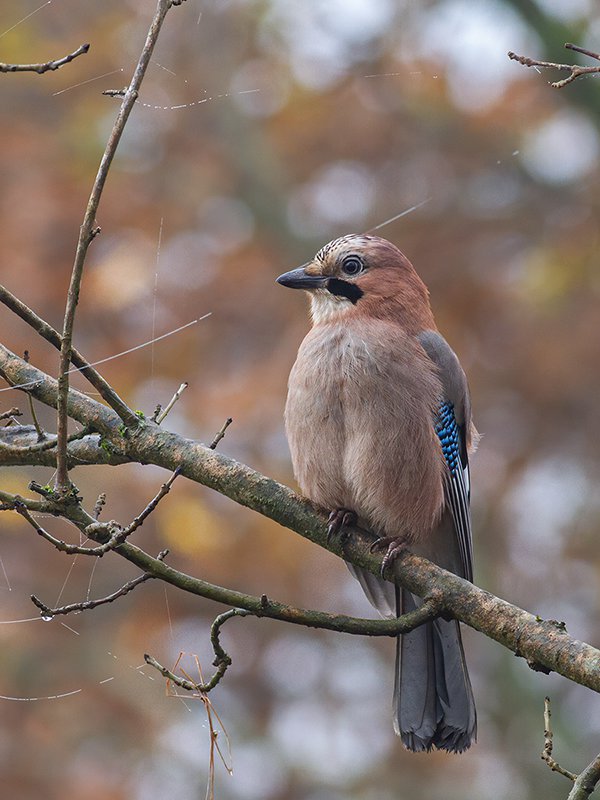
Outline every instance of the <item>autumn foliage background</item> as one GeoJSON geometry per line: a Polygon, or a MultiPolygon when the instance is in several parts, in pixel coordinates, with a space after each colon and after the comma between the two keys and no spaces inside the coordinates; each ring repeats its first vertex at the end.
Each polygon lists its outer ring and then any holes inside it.
{"type": "MultiPolygon", "coordinates": [[[[366,230],[425,199],[427,204],[380,231],[407,253],[430,288],[436,319],[469,374],[477,427],[484,435],[472,469],[477,584],[537,614],[566,621],[570,633],[598,645],[599,526],[598,400],[600,396],[598,131],[599,81],[595,76],[554,91],[543,76],[507,60],[506,50],[563,61],[565,40],[600,50],[600,13],[591,0],[432,0],[420,3],[373,0],[188,2],[170,14],[106,187],[98,218],[103,231],[91,247],[75,331],[75,345],[91,362],[116,354],[211,312],[211,317],[155,344],[99,368],[131,406],[149,414],[186,380],[190,386],[167,420],[169,428],[207,442],[230,415],[235,421],[219,448],[269,475],[294,486],[282,422],[287,374],[308,324],[303,297],[274,285],[275,276],[305,261],[325,242],[347,232],[366,230]]],[[[251,618],[229,622],[222,635],[234,665],[212,698],[232,741],[234,776],[217,766],[217,797],[223,800],[562,799],[569,785],[541,762],[543,696],[552,695],[558,759],[577,773],[600,748],[599,698],[557,676],[542,676],[495,643],[467,630],[466,643],[479,713],[479,744],[462,757],[406,754],[391,729],[393,643],[318,632],[251,618]]],[[[31,592],[50,604],[106,595],[135,573],[116,557],[73,559],[55,551],[13,513],[0,516],[0,761],[5,797],[92,800],[204,797],[209,739],[200,701],[166,697],[164,680],[141,665],[146,651],[172,666],[182,651],[188,675],[198,677],[193,653],[210,673],[209,624],[220,608],[151,581],[111,607],[48,623],[36,619],[31,592]]],[[[90,53],[55,73],[0,76],[0,242],[2,282],[49,322],[60,327],[79,223],[118,102],[100,91],[124,85],[138,56],[154,2],[54,0],[15,27],[38,3],[6,0],[0,8],[0,60],[8,62],[46,61],[91,41],[90,53]]],[[[182,478],[134,540],[153,553],[168,546],[171,564],[213,582],[307,607],[369,616],[371,610],[340,561],[290,532],[182,478]]],[[[105,517],[127,522],[144,506],[166,476],[154,467],[80,468],[72,476],[90,508],[101,490],[108,494],[105,517]]],[[[56,375],[58,354],[4,308],[0,313],[0,340],[18,353],[28,349],[34,364],[56,375]]],[[[30,478],[49,482],[52,470],[2,470],[2,489],[24,493],[30,478]]],[[[17,403],[27,414],[25,397],[8,390],[0,395],[0,412],[17,403]]],[[[52,430],[53,415],[39,408],[40,420],[52,430]]],[[[66,536],[64,525],[45,519],[46,526],[66,536]]]]}

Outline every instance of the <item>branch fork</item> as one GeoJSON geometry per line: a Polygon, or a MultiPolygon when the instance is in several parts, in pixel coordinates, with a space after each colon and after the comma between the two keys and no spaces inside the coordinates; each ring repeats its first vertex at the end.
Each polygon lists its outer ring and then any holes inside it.
{"type": "MultiPolygon", "coordinates": [[[[569,76],[561,80],[549,83],[551,86],[558,89],[563,88],[577,79],[582,76],[600,73],[600,66],[591,66],[587,67],[574,64],[570,64],[560,63],[538,60],[509,51],[508,58],[528,67],[540,67],[546,69],[553,69],[570,72],[569,76]]],[[[564,48],[583,54],[600,62],[600,53],[595,52],[570,43],[565,43],[564,48]]]]}

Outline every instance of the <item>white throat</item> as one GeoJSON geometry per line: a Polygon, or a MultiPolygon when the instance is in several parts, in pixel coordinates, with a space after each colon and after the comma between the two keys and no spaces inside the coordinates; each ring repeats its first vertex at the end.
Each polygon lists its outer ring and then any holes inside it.
{"type": "Polygon", "coordinates": [[[317,289],[311,293],[311,315],[314,325],[330,321],[344,315],[353,308],[353,303],[346,297],[335,295],[324,289],[317,289]]]}

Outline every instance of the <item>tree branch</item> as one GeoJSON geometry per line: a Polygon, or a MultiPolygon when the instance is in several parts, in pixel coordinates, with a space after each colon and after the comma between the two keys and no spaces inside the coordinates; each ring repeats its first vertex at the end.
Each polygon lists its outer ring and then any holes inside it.
{"type": "MultiPolygon", "coordinates": [[[[163,484],[158,492],[139,515],[134,518],[130,524],[124,527],[113,521],[100,523],[95,516],[85,527],[79,526],[84,535],[100,543],[96,548],[70,544],[53,536],[40,526],[30,514],[27,506],[19,496],[13,496],[1,491],[2,510],[15,510],[35,529],[37,533],[61,551],[70,554],[79,554],[100,557],[121,545],[140,527],[170,490],[181,470],[176,469],[168,480],[163,484]]],[[[52,490],[39,486],[32,481],[29,488],[36,490],[48,501],[48,511],[68,519],[72,516],[64,510],[75,504],[78,511],[80,498],[76,497],[75,487],[71,488],[69,502],[52,490]]],[[[74,521],[81,521],[79,517],[73,517],[74,521]]]]}
{"type": "Polygon", "coordinates": [[[155,415],[152,419],[159,425],[162,423],[171,410],[181,397],[183,393],[188,387],[188,382],[183,382],[180,386],[164,409],[158,407],[155,415]]]}
{"type": "MultiPolygon", "coordinates": [[[[600,73],[600,66],[595,66],[585,67],[578,65],[559,63],[537,60],[508,51],[508,55],[509,59],[514,60],[523,65],[529,67],[537,67],[555,69],[562,71],[567,71],[571,73],[567,78],[554,82],[550,82],[551,87],[560,89],[584,75],[587,75],[600,73]]],[[[600,61],[600,54],[580,47],[571,43],[565,43],[565,48],[583,54],[600,61]]]]}
{"type": "Polygon", "coordinates": [[[222,679],[227,669],[232,663],[231,658],[220,644],[220,629],[225,622],[235,616],[244,617],[248,615],[248,611],[234,608],[218,616],[213,622],[210,636],[215,658],[212,665],[216,667],[216,671],[211,679],[205,683],[196,683],[188,679],[178,676],[160,664],[155,658],[148,654],[144,654],[145,662],[159,671],[163,676],[176,685],[188,691],[206,694],[212,690],[222,679]]]}
{"type": "Polygon", "coordinates": [[[90,47],[90,43],[82,44],[82,45],[73,52],[62,58],[56,60],[52,60],[44,63],[30,64],[11,64],[0,62],[0,73],[21,72],[31,71],[40,74],[50,71],[56,70],[80,56],[87,53],[90,47]]]}
{"type": "MultiPolygon", "coordinates": [[[[176,4],[171,0],[158,0],[156,11],[148,32],[138,63],[126,92],[102,157],[87,205],[79,236],[71,277],[64,317],[59,364],[57,414],[57,469],[55,483],[57,490],[62,493],[67,493],[69,488],[67,450],[68,426],[67,422],[68,414],[67,402],[69,387],[69,365],[71,361],[72,340],[76,309],[78,302],[85,261],[89,246],[100,229],[96,227],[96,214],[112,162],[127,121],[135,103],[162,26],[169,9],[176,4]]],[[[138,420],[127,415],[124,421],[126,425],[134,426],[138,420]]]]}
{"type": "MultiPolygon", "coordinates": [[[[82,424],[92,425],[119,454],[131,461],[154,464],[172,470],[180,467],[183,476],[216,490],[238,503],[269,517],[357,566],[379,574],[381,558],[369,552],[374,536],[356,527],[344,544],[326,541],[326,515],[288,488],[201,444],[164,430],[147,419],[134,429],[122,430],[122,423],[114,412],[83,394],[69,390],[68,413],[82,424]]],[[[551,620],[543,620],[485,591],[417,556],[406,552],[395,564],[396,581],[422,598],[439,591],[444,611],[503,645],[535,667],[556,672],[595,691],[600,691],[600,650],[570,637],[563,626],[551,620]]],[[[177,571],[128,543],[116,548],[116,552],[142,569],[182,589],[232,606],[246,608],[260,616],[261,609],[245,595],[217,587],[177,571]]],[[[57,382],[0,345],[0,374],[11,384],[31,384],[30,392],[40,401],[54,407],[57,401],[57,382]]],[[[62,513],[74,521],[86,526],[95,520],[78,507],[69,507],[62,513]]],[[[266,616],[295,622],[270,600],[266,616]]],[[[0,464],[16,462],[6,459],[0,447],[0,464]]],[[[375,620],[374,625],[384,626],[391,622],[375,620]]],[[[0,429],[1,442],[4,429],[0,429]]]]}
{"type": "MultiPolygon", "coordinates": [[[[45,449],[36,448],[37,443],[37,434],[33,425],[13,425],[3,428],[0,437],[0,461],[3,466],[41,466],[56,467],[56,454],[49,452],[56,443],[56,434],[47,434],[47,438],[44,443],[49,446],[45,449]]],[[[109,464],[113,466],[130,463],[130,459],[124,454],[113,448],[97,434],[88,434],[80,439],[71,439],[68,446],[67,456],[70,469],[79,465],[90,465],[109,464]]]]}
{"type": "MultiPolygon", "coordinates": [[[[29,512],[27,508],[20,498],[16,498],[12,504],[12,508],[24,518],[34,529],[40,536],[53,545],[57,549],[70,555],[78,554],[101,557],[110,550],[114,550],[121,539],[123,531],[116,523],[94,523],[110,533],[108,540],[96,547],[88,547],[80,545],[74,545],[57,538],[52,535],[39,525],[29,512]]],[[[10,510],[10,503],[3,502],[3,510],[10,510]]]]}
{"type": "MultiPolygon", "coordinates": [[[[235,605],[256,617],[266,617],[304,626],[358,635],[379,636],[394,636],[409,632],[439,615],[443,607],[441,595],[435,590],[419,608],[391,620],[367,619],[297,608],[269,599],[265,594],[260,597],[248,595],[194,578],[170,567],[165,574],[158,568],[169,551],[164,551],[155,559],[140,549],[125,543],[126,537],[134,530],[137,519],[124,529],[114,521],[100,524],[77,503],[67,505],[55,498],[55,492],[30,483],[30,488],[36,488],[46,499],[32,501],[0,491],[0,511],[14,510],[26,519],[36,532],[64,553],[100,557],[111,550],[137,565],[144,564],[144,575],[164,580],[187,592],[229,605],[235,605]],[[29,512],[58,515],[74,523],[86,537],[100,543],[96,548],[69,544],[51,535],[37,524],[29,512]]],[[[78,603],[54,610],[32,596],[33,602],[48,616],[90,609],[112,600],[95,601],[92,605],[88,603],[78,603]]],[[[165,484],[148,507],[156,507],[156,499],[165,496],[165,484]]],[[[172,475],[171,482],[177,476],[177,472],[172,475]]]]}
{"type": "Polygon", "coordinates": [[[228,417],[221,428],[217,433],[209,446],[209,449],[215,450],[222,439],[223,439],[228,428],[233,422],[233,418],[228,417]]]}
{"type": "MultiPolygon", "coordinates": [[[[28,454],[32,455],[46,451],[56,447],[57,441],[55,436],[48,436],[43,441],[39,441],[39,433],[36,426],[17,426],[16,433],[21,428],[28,428],[33,427],[36,431],[38,442],[21,446],[16,446],[3,442],[1,446],[4,451],[12,453],[17,458],[23,455],[28,454]]],[[[67,441],[70,443],[85,438],[90,433],[86,428],[69,435],[67,441]]]]}
{"type": "Polygon", "coordinates": [[[51,618],[60,615],[67,615],[74,612],[80,612],[93,609],[102,605],[111,603],[130,592],[142,583],[155,577],[151,574],[143,573],[125,584],[116,591],[109,595],[96,600],[90,600],[53,608],[49,607],[34,595],[31,595],[31,600],[41,612],[42,616],[46,618],[51,618]]]}
{"type": "Polygon", "coordinates": [[[564,768],[552,757],[553,743],[553,734],[551,726],[551,717],[550,698],[545,696],[544,705],[544,746],[541,757],[548,765],[552,771],[557,772],[573,782],[573,786],[567,800],[586,800],[593,792],[600,779],[600,754],[596,756],[588,766],[578,775],[564,768]]]}
{"type": "MultiPolygon", "coordinates": [[[[137,422],[137,418],[134,413],[122,400],[108,383],[87,361],[75,348],[71,348],[71,362],[100,394],[105,401],[120,417],[125,424],[137,422]]],[[[0,284],[0,301],[27,323],[41,336],[57,349],[61,350],[61,336],[54,328],[36,314],[25,304],[16,297],[5,287],[0,284]]]]}
{"type": "Polygon", "coordinates": [[[600,779],[600,754],[593,759],[593,760],[576,778],[572,789],[567,800],[586,800],[593,792],[600,779]]]}
{"type": "Polygon", "coordinates": [[[7,411],[0,413],[0,421],[5,420],[11,420],[11,418],[21,416],[23,415],[21,411],[16,407],[12,407],[7,411]]]}
{"type": "Polygon", "coordinates": [[[551,712],[550,699],[547,695],[544,700],[544,746],[542,752],[541,757],[546,763],[552,771],[557,772],[572,781],[575,781],[577,777],[575,774],[564,768],[552,757],[553,747],[553,733],[551,723],[551,712]]]}

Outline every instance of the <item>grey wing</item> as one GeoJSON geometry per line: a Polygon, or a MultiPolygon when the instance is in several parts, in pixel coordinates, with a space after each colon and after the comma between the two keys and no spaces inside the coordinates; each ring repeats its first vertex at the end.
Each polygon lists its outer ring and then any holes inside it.
{"type": "Polygon", "coordinates": [[[447,468],[445,486],[446,501],[452,516],[463,567],[463,577],[472,582],[473,576],[473,552],[470,510],[470,482],[468,457],[474,430],[472,425],[470,398],[466,377],[457,357],[445,340],[438,332],[429,330],[421,333],[417,338],[427,354],[437,367],[443,390],[443,396],[435,423],[435,428],[439,438],[447,468]]]}

